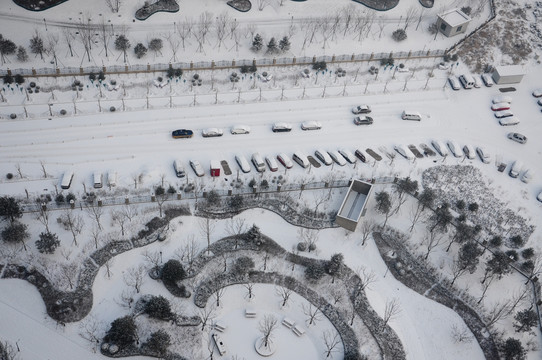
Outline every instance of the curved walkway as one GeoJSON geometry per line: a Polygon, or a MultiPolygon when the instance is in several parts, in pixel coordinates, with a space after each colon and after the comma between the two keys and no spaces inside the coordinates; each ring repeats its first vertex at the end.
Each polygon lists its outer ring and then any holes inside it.
{"type": "Polygon", "coordinates": [[[397,241],[390,236],[386,236],[379,232],[374,232],[373,237],[379,251],[389,270],[395,278],[406,286],[422,295],[443,305],[455,311],[464,321],[474,335],[480,346],[487,360],[496,360],[500,359],[497,347],[493,337],[488,329],[476,311],[471,308],[457,296],[450,289],[443,286],[441,282],[432,275],[430,270],[428,269],[411,255],[401,242],[397,241]],[[401,274],[397,269],[402,269],[406,266],[398,266],[398,262],[408,266],[409,270],[401,274]],[[394,257],[385,256],[391,249],[398,255],[394,257]]]}

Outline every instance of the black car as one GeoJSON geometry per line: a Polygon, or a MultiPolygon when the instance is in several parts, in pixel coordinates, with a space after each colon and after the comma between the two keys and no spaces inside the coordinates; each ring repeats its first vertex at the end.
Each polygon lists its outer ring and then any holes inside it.
{"type": "Polygon", "coordinates": [[[179,129],[172,132],[172,137],[176,139],[179,138],[191,138],[193,135],[193,131],[191,130],[183,129],[179,129]]]}

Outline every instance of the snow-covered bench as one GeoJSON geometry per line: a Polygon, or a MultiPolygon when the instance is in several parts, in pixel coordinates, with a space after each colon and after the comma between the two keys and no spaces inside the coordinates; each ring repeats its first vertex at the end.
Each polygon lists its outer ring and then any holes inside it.
{"type": "Polygon", "coordinates": [[[222,332],[228,327],[222,323],[217,321],[214,325],[214,329],[220,332],[222,332]]]}
{"type": "Polygon", "coordinates": [[[282,320],[282,324],[287,327],[287,328],[292,329],[292,328],[295,324],[296,323],[292,320],[286,317],[282,320]]]}
{"type": "Polygon", "coordinates": [[[249,318],[253,318],[256,317],[256,313],[257,314],[255,310],[248,308],[246,309],[245,310],[245,317],[249,318]]]}
{"type": "Polygon", "coordinates": [[[292,327],[292,331],[298,336],[301,336],[305,334],[305,330],[299,326],[297,325],[296,325],[292,327]]]}

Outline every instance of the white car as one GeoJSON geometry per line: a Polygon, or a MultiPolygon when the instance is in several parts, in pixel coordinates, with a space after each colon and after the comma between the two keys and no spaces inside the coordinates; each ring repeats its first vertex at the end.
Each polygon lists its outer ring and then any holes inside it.
{"type": "Polygon", "coordinates": [[[334,162],[341,166],[345,166],[346,165],[346,161],[344,157],[336,150],[330,150],[332,151],[328,151],[329,156],[333,159],[334,162]]]}
{"type": "Polygon", "coordinates": [[[520,179],[522,182],[527,183],[528,183],[532,180],[533,176],[533,172],[528,169],[523,173],[523,174],[520,179]]]}
{"type": "Polygon", "coordinates": [[[368,161],[369,157],[368,156],[365,152],[364,150],[358,148],[357,150],[356,148],[355,154],[360,160],[360,161],[364,162],[364,163],[368,161]]]}
{"type": "Polygon", "coordinates": [[[475,158],[475,151],[472,145],[468,144],[463,147],[463,151],[466,157],[471,160],[475,158]]]}
{"type": "Polygon", "coordinates": [[[235,158],[236,162],[238,163],[239,167],[243,173],[249,173],[251,170],[251,168],[246,158],[242,155],[236,155],[235,158]]]}
{"type": "Polygon", "coordinates": [[[484,147],[477,147],[476,151],[480,159],[483,163],[488,164],[490,161],[491,157],[490,155],[484,147]]]}
{"type": "Polygon", "coordinates": [[[540,191],[540,192],[537,196],[537,200],[540,202],[542,202],[542,191],[540,191]]]}
{"type": "Polygon", "coordinates": [[[345,149],[340,149],[339,152],[350,164],[356,163],[357,159],[353,153],[349,150],[345,149]]]}
{"type": "Polygon", "coordinates": [[[272,131],[275,132],[288,132],[292,130],[292,125],[288,123],[282,122],[278,122],[280,123],[275,123],[272,128],[272,131]]]}
{"type": "Polygon", "coordinates": [[[433,140],[431,143],[432,145],[439,154],[440,155],[444,157],[448,155],[448,151],[446,150],[446,146],[441,141],[433,140]]]}
{"type": "Polygon", "coordinates": [[[506,102],[498,102],[500,103],[496,103],[492,104],[491,109],[494,111],[498,111],[509,110],[510,108],[510,103],[506,102]]]}
{"type": "Polygon", "coordinates": [[[205,137],[218,137],[223,135],[223,130],[218,128],[209,128],[202,131],[202,136],[205,137]]]}
{"type": "Polygon", "coordinates": [[[318,160],[327,166],[331,165],[333,162],[333,161],[327,152],[323,150],[319,149],[315,151],[315,155],[318,160]]]}
{"type": "Polygon", "coordinates": [[[532,92],[532,96],[536,97],[537,98],[542,97],[542,88],[538,89],[536,89],[532,92]]]}
{"type": "Polygon", "coordinates": [[[502,126],[509,126],[516,125],[520,123],[519,119],[515,117],[505,117],[507,118],[503,118],[499,119],[499,124],[502,126]]]}
{"type": "Polygon", "coordinates": [[[447,144],[449,149],[453,156],[458,158],[463,156],[463,154],[459,145],[454,141],[448,141],[447,144]]]}
{"type": "Polygon", "coordinates": [[[459,81],[456,77],[449,77],[448,80],[449,83],[451,88],[454,90],[460,90],[461,88],[459,81]]]}
{"type": "Polygon", "coordinates": [[[487,74],[483,74],[481,77],[483,81],[487,88],[488,87],[492,87],[494,84],[494,82],[491,76],[492,75],[487,74]]]}
{"type": "Polygon", "coordinates": [[[506,103],[510,104],[512,103],[512,99],[510,96],[500,95],[492,98],[492,102],[493,104],[502,103],[506,103]]]}
{"type": "Polygon", "coordinates": [[[394,148],[398,153],[406,159],[408,160],[412,160],[416,158],[415,157],[411,150],[406,147],[405,147],[402,145],[396,145],[394,148]]]}
{"type": "Polygon", "coordinates": [[[202,166],[199,161],[196,160],[192,161],[192,160],[188,163],[190,163],[190,165],[197,176],[200,177],[204,176],[204,171],[202,166]]]}
{"type": "Polygon", "coordinates": [[[231,130],[231,134],[246,134],[250,133],[250,127],[246,125],[234,125],[231,130]]]}
{"type": "Polygon", "coordinates": [[[267,156],[265,159],[268,166],[270,170],[270,171],[274,172],[278,171],[278,164],[274,157],[267,156]]]}
{"type": "Polygon", "coordinates": [[[476,76],[472,77],[474,78],[474,87],[477,88],[481,88],[482,84],[482,81],[480,77],[476,76]]]}
{"type": "Polygon", "coordinates": [[[317,130],[321,129],[322,126],[320,122],[316,121],[306,121],[301,124],[301,129],[304,130],[317,130]]]}
{"type": "Polygon", "coordinates": [[[501,110],[503,111],[498,111],[494,112],[494,116],[497,118],[504,118],[513,116],[513,114],[511,110],[501,110]]]}
{"type": "Polygon", "coordinates": [[[360,105],[352,108],[352,113],[356,115],[361,114],[371,113],[371,108],[367,105],[360,105]]]}

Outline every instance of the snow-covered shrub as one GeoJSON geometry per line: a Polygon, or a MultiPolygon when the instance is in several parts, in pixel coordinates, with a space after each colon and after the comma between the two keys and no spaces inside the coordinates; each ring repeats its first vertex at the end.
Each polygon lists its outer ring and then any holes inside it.
{"type": "Polygon", "coordinates": [[[13,174],[11,173],[7,173],[6,176],[7,179],[9,180],[13,179],[13,174]]]}
{"type": "Polygon", "coordinates": [[[407,37],[406,31],[403,29],[396,29],[392,34],[392,38],[396,41],[402,41],[406,39],[407,37]]]}
{"type": "Polygon", "coordinates": [[[300,251],[306,251],[307,249],[307,244],[304,242],[299,242],[297,245],[297,250],[300,251]]]}
{"type": "Polygon", "coordinates": [[[320,70],[326,70],[327,68],[327,63],[324,61],[318,61],[320,62],[315,62],[312,67],[313,69],[317,71],[320,70]]]}

